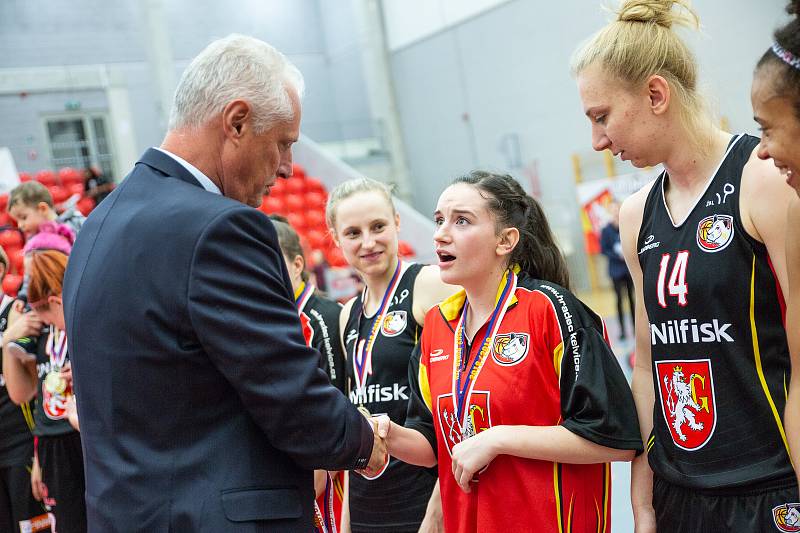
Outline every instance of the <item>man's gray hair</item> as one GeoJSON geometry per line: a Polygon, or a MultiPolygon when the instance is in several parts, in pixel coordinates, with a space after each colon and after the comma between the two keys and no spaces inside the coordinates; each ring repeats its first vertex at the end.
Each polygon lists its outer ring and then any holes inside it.
{"type": "Polygon", "coordinates": [[[238,34],[232,34],[210,44],[194,58],[183,73],[176,89],[169,122],[169,129],[199,127],[223,110],[229,102],[239,99],[247,101],[251,106],[253,114],[253,126],[257,134],[261,133],[273,126],[276,122],[293,120],[293,110],[287,88],[293,88],[301,99],[304,92],[304,82],[302,74],[283,54],[269,44],[255,38],[238,34]]]}

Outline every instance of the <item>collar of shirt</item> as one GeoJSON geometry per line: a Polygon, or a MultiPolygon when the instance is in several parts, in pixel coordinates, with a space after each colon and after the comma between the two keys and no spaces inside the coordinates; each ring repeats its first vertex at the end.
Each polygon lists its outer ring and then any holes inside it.
{"type": "Polygon", "coordinates": [[[168,151],[158,147],[154,148],[158,150],[174,159],[190,172],[194,178],[198,181],[205,190],[217,194],[221,194],[220,190],[209,178],[193,165],[180,157],[168,151]]]}

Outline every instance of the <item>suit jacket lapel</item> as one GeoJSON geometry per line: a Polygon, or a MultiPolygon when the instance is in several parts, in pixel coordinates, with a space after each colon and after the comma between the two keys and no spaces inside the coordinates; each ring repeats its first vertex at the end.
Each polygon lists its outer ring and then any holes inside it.
{"type": "Polygon", "coordinates": [[[161,151],[154,148],[150,148],[145,152],[137,163],[145,164],[166,177],[173,177],[202,188],[202,186],[197,180],[186,168],[173,158],[161,151]]]}

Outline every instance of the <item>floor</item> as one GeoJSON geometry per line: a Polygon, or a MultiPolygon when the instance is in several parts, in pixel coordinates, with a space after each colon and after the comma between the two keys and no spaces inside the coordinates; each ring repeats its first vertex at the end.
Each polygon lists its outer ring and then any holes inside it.
{"type": "MultiPolygon", "coordinates": [[[[620,328],[616,313],[616,305],[613,290],[609,289],[601,291],[578,293],[580,299],[604,318],[612,347],[626,376],[630,379],[631,371],[628,358],[633,349],[631,320],[626,325],[627,340],[619,341],[619,332],[620,328]]],[[[633,533],[634,527],[630,499],[630,463],[612,463],[612,533],[633,533]]]]}

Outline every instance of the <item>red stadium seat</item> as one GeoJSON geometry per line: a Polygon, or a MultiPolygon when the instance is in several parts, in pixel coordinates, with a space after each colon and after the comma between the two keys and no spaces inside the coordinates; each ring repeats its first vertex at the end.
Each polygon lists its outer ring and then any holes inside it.
{"type": "Polygon", "coordinates": [[[10,271],[21,276],[24,272],[24,254],[23,249],[19,248],[15,248],[10,250],[6,250],[9,259],[10,267],[10,271]]]}
{"type": "Polygon", "coordinates": [[[31,181],[32,177],[29,173],[25,172],[20,172],[19,174],[19,178],[20,182],[24,182],[31,181]]]}
{"type": "Polygon", "coordinates": [[[306,204],[309,209],[316,208],[320,208],[324,211],[327,201],[327,196],[323,192],[315,191],[307,192],[304,194],[306,204]]]}
{"type": "Polygon", "coordinates": [[[55,173],[51,170],[42,170],[35,175],[35,179],[47,187],[51,186],[56,185],[58,181],[55,173]]]}
{"type": "Polygon", "coordinates": [[[325,187],[319,179],[311,177],[307,177],[305,181],[306,192],[317,192],[326,193],[325,187]]]}
{"type": "Polygon", "coordinates": [[[343,267],[348,265],[340,249],[335,247],[331,247],[333,248],[328,249],[325,255],[328,262],[330,266],[335,267],[343,267]]]}
{"type": "Polygon", "coordinates": [[[302,195],[305,191],[305,182],[303,179],[295,178],[294,177],[286,180],[286,189],[288,194],[293,194],[302,195]]]}
{"type": "Polygon", "coordinates": [[[7,193],[5,194],[0,194],[0,211],[4,211],[7,209],[8,201],[8,195],[7,193]]]}
{"type": "Polygon", "coordinates": [[[22,248],[24,244],[24,239],[22,233],[16,229],[5,229],[0,232],[0,244],[7,253],[9,249],[22,248]]]}
{"type": "Polygon", "coordinates": [[[2,284],[3,292],[10,296],[15,297],[22,283],[23,279],[21,275],[7,274],[4,278],[2,284]]]}
{"type": "Polygon", "coordinates": [[[290,194],[285,196],[285,202],[286,208],[289,213],[299,213],[304,211],[305,207],[304,196],[290,194]]]}
{"type": "Polygon", "coordinates": [[[319,250],[324,250],[328,248],[330,243],[329,234],[325,231],[321,230],[319,226],[309,225],[306,234],[307,241],[312,249],[319,250]]]}
{"type": "Polygon", "coordinates": [[[293,164],[292,167],[292,176],[298,178],[303,179],[307,176],[303,167],[297,164],[293,164]]]}
{"type": "Polygon", "coordinates": [[[59,169],[58,176],[62,184],[65,185],[79,184],[83,185],[84,181],[84,174],[80,170],[69,167],[59,169]]]}
{"type": "Polygon", "coordinates": [[[81,183],[72,183],[70,184],[65,186],[65,187],[71,195],[77,194],[82,196],[85,191],[85,186],[81,183]]]}
{"type": "Polygon", "coordinates": [[[269,214],[285,214],[285,204],[282,197],[276,197],[271,195],[265,197],[262,203],[263,211],[269,214]]]}
{"type": "Polygon", "coordinates": [[[5,211],[0,211],[0,227],[6,226],[9,227],[16,228],[17,226],[16,222],[11,217],[8,212],[4,210],[5,211]]]}
{"type": "Polygon", "coordinates": [[[96,204],[94,199],[90,197],[85,197],[78,201],[76,208],[85,216],[89,216],[88,215],[94,208],[96,204]]]}
{"type": "Polygon", "coordinates": [[[286,217],[290,225],[299,233],[304,233],[306,226],[306,222],[304,214],[301,212],[290,212],[286,217]]]}
{"type": "Polygon", "coordinates": [[[59,185],[49,186],[48,188],[55,204],[59,204],[65,201],[70,196],[70,192],[65,188],[59,185]]]}
{"type": "Polygon", "coordinates": [[[311,208],[309,205],[309,210],[305,214],[305,221],[308,228],[322,229],[326,228],[326,221],[325,214],[324,210],[317,208],[311,208]]]}
{"type": "Polygon", "coordinates": [[[407,258],[412,257],[416,255],[414,248],[407,242],[401,240],[398,244],[398,255],[403,258],[407,258]]]}

